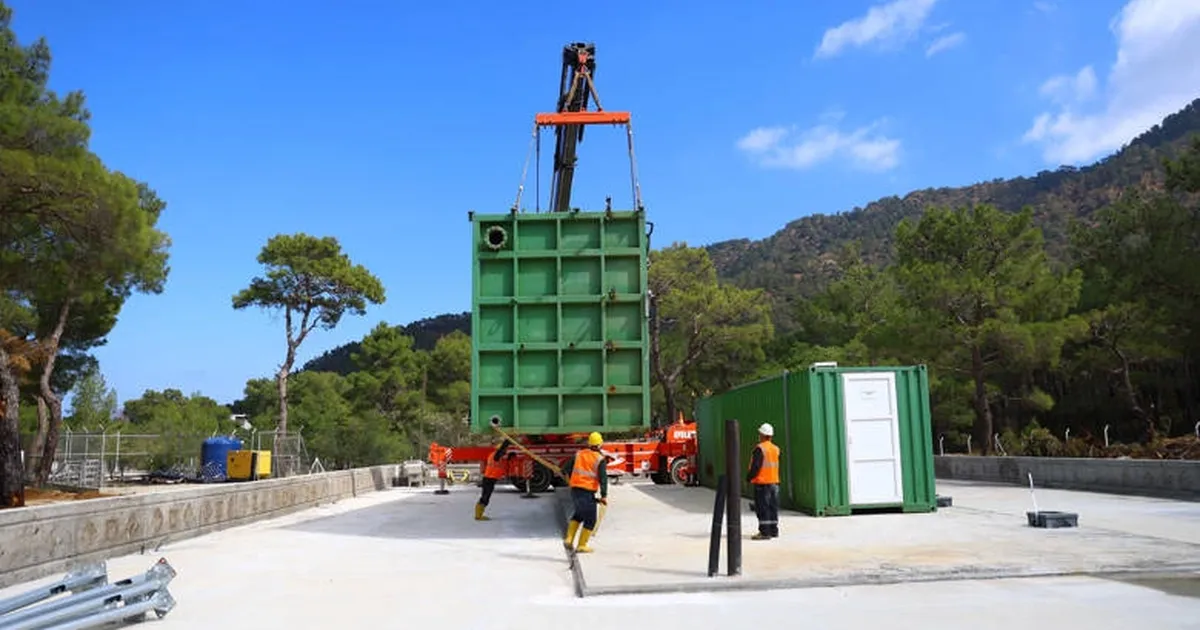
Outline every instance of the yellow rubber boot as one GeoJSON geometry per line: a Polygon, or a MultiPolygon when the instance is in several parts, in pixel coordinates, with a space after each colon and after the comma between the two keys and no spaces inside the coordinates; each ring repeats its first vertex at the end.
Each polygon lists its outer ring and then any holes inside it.
{"type": "Polygon", "coordinates": [[[475,520],[482,521],[488,521],[491,519],[483,514],[486,508],[483,504],[477,503],[475,507],[475,520]]]}
{"type": "Polygon", "coordinates": [[[593,530],[582,528],[580,535],[579,544],[576,549],[576,553],[589,553],[593,550],[587,545],[593,530]]]}
{"type": "Polygon", "coordinates": [[[579,521],[571,520],[568,524],[567,530],[563,540],[564,547],[569,550],[573,548],[575,536],[581,524],[579,521]]]}

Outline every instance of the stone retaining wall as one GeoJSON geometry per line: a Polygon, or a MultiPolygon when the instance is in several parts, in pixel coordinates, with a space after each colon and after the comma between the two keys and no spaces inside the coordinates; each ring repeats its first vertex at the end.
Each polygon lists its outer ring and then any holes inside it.
{"type": "Polygon", "coordinates": [[[1191,500],[1200,500],[1200,461],[1174,460],[1020,457],[992,457],[961,455],[935,456],[935,472],[938,479],[1007,483],[1027,486],[1031,472],[1036,487],[1053,488],[1191,500]]]}
{"type": "Polygon", "coordinates": [[[176,489],[51,504],[0,511],[0,588],[70,570],[74,565],[152,549],[160,545],[285,514],[390,487],[396,466],[389,465],[260,481],[182,486],[176,489]]]}

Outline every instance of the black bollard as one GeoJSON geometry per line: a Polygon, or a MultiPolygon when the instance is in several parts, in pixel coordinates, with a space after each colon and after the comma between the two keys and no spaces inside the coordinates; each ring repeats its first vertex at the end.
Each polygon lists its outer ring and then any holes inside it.
{"type": "Polygon", "coordinates": [[[741,473],[739,423],[737,419],[728,419],[725,426],[726,466],[727,499],[726,503],[727,513],[727,570],[729,576],[741,575],[742,552],[740,485],[741,473]]]}
{"type": "Polygon", "coordinates": [[[721,535],[721,527],[726,506],[726,475],[719,475],[717,482],[710,539],[708,571],[708,576],[712,577],[716,575],[719,569],[719,558],[721,535]]]}

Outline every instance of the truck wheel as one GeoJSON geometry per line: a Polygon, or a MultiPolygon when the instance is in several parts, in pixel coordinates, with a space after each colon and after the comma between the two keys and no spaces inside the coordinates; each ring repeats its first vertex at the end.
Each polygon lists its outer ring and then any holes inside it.
{"type": "Polygon", "coordinates": [[[670,478],[672,483],[680,485],[687,485],[688,480],[686,474],[686,470],[688,466],[688,461],[686,457],[678,457],[670,464],[670,478]]]}
{"type": "Polygon", "coordinates": [[[542,493],[550,491],[553,475],[546,467],[539,463],[534,462],[533,469],[530,481],[533,493],[542,493]]]}
{"type": "Polygon", "coordinates": [[[668,485],[672,483],[672,479],[668,465],[668,459],[664,456],[657,456],[657,466],[655,472],[651,473],[650,478],[657,485],[668,485]]]}

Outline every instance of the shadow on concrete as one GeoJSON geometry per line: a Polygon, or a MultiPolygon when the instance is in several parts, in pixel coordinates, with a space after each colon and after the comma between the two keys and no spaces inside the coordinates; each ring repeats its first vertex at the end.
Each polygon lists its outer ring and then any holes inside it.
{"type": "Polygon", "coordinates": [[[390,480],[385,478],[385,468],[377,466],[371,469],[371,475],[374,488],[376,491],[380,491],[391,486],[390,480]]]}
{"type": "Polygon", "coordinates": [[[1200,576],[1194,575],[1166,575],[1164,576],[1110,577],[1106,579],[1113,581],[1153,589],[1165,594],[1200,599],[1200,576]]]}
{"type": "Polygon", "coordinates": [[[445,495],[437,495],[431,487],[428,491],[397,492],[394,500],[334,515],[312,519],[281,527],[288,530],[315,533],[397,539],[525,539],[556,538],[560,536],[556,519],[554,502],[552,498],[522,499],[519,490],[496,488],[486,513],[492,521],[474,521],[474,505],[480,494],[476,488],[456,489],[445,495]]]}
{"type": "MultiPolygon", "coordinates": [[[[710,489],[702,487],[691,487],[676,485],[629,484],[630,487],[674,509],[690,513],[711,515],[714,507],[715,493],[710,489]]],[[[749,500],[743,499],[744,504],[742,508],[744,514],[748,509],[749,500]]]]}

